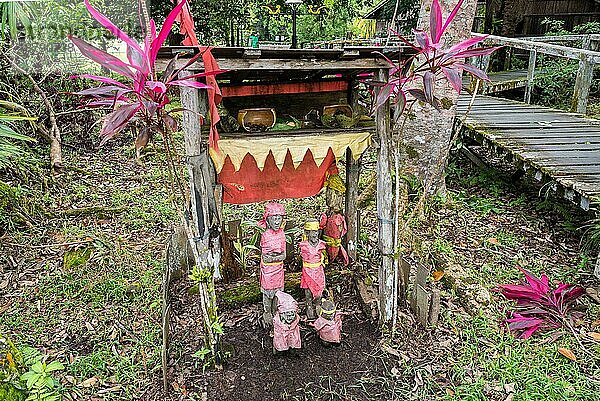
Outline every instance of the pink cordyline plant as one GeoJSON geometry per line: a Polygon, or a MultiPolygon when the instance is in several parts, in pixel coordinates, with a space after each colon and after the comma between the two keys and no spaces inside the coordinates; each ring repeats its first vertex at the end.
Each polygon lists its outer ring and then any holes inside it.
{"type": "Polygon", "coordinates": [[[167,94],[173,86],[207,89],[209,86],[195,79],[221,73],[217,71],[189,75],[182,79],[178,78],[179,73],[199,59],[203,53],[195,54],[182,68],[176,68],[177,56],[169,62],[160,80],[156,78],[155,65],[159,50],[168,36],[175,21],[186,1],[182,1],[170,12],[158,34],[154,21],[150,20],[146,37],[142,47],[91,5],[89,0],[83,0],[92,17],[115,36],[126,44],[128,63],[72,35],[67,36],[84,56],[122,77],[126,84],[109,77],[84,74],[77,76],[99,82],[105,85],[83,90],[74,94],[85,96],[85,107],[109,107],[113,110],[105,117],[100,134],[102,144],[126,128],[133,122],[141,119],[143,127],[139,135],[146,138],[154,132],[164,133],[164,129],[177,130],[176,120],[164,108],[170,101],[167,94]]]}
{"type": "Polygon", "coordinates": [[[569,326],[572,313],[572,306],[576,299],[585,293],[584,288],[568,284],[560,284],[553,291],[550,287],[548,277],[543,274],[539,279],[530,272],[520,267],[519,268],[525,275],[526,283],[518,285],[500,285],[497,290],[508,299],[517,301],[517,310],[509,313],[509,317],[506,321],[510,331],[516,334],[520,338],[527,339],[535,332],[542,329],[552,329],[561,327],[565,325],[569,326]]]}
{"type": "Polygon", "coordinates": [[[401,110],[405,109],[407,102],[407,93],[417,100],[430,104],[438,110],[442,108],[442,101],[434,95],[435,80],[446,79],[459,94],[462,86],[461,72],[464,71],[482,80],[489,81],[487,74],[479,68],[464,62],[465,58],[489,55],[499,48],[493,47],[471,48],[475,45],[485,40],[487,36],[471,38],[445,49],[443,35],[449,25],[454,19],[464,1],[460,0],[445,21],[443,22],[442,11],[438,0],[433,0],[431,8],[429,33],[422,30],[414,30],[416,43],[415,45],[397,32],[391,31],[404,43],[417,52],[414,56],[401,63],[395,63],[383,55],[391,66],[389,83],[375,85],[381,86],[375,105],[377,109],[391,97],[401,110]],[[414,60],[420,56],[425,60],[408,74],[406,74],[414,60]],[[411,88],[411,83],[421,78],[423,82],[423,89],[411,88]]]}

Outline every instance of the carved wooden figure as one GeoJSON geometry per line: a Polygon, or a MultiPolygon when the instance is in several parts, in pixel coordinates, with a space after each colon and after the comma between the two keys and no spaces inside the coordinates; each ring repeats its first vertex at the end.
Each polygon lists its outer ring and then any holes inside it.
{"type": "Polygon", "coordinates": [[[300,286],[305,290],[307,314],[308,319],[312,320],[316,319],[315,308],[317,313],[320,311],[320,303],[325,284],[324,266],[326,245],[325,242],[319,239],[319,222],[314,219],[310,219],[304,224],[305,235],[306,239],[299,244],[300,252],[303,262],[301,280],[300,286]]]}
{"type": "Polygon", "coordinates": [[[335,344],[339,344],[341,341],[342,317],[342,313],[337,311],[334,303],[328,299],[324,299],[321,304],[320,316],[316,321],[309,324],[314,327],[323,343],[326,345],[335,344]]]}
{"type": "Polygon", "coordinates": [[[320,227],[323,231],[323,239],[327,246],[327,252],[329,259],[329,263],[331,263],[341,256],[345,267],[349,262],[348,254],[342,245],[342,237],[348,232],[345,216],[342,214],[346,188],[338,174],[333,174],[327,180],[325,184],[327,186],[326,193],[326,202],[329,209],[327,213],[323,213],[320,220],[320,227]]]}
{"type": "Polygon", "coordinates": [[[276,354],[283,351],[301,349],[301,344],[300,329],[299,324],[298,305],[292,296],[279,290],[275,295],[277,304],[277,311],[273,319],[273,323],[274,329],[273,334],[273,353],[276,354]]]}
{"type": "Polygon", "coordinates": [[[258,224],[262,227],[266,229],[262,234],[260,244],[261,250],[260,273],[260,285],[263,296],[263,320],[265,327],[270,327],[273,323],[273,316],[277,308],[275,293],[284,288],[284,267],[283,262],[286,257],[286,242],[283,227],[283,219],[285,215],[285,210],[282,204],[271,202],[266,205],[265,212],[263,218],[258,224]]]}

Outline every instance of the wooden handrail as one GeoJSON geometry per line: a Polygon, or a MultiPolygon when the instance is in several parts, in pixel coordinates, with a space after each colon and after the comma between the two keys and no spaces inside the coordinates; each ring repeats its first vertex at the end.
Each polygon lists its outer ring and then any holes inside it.
{"type": "Polygon", "coordinates": [[[583,40],[589,37],[591,41],[600,41],[600,34],[571,34],[573,35],[549,36],[522,37],[518,38],[520,39],[529,41],[540,42],[569,42],[574,41],[583,40]]]}
{"type": "MultiPolygon", "coordinates": [[[[547,43],[541,40],[557,39],[562,37],[540,37],[535,40],[519,38],[513,38],[501,37],[487,34],[486,43],[499,45],[526,50],[530,52],[526,91],[525,92],[525,102],[530,103],[531,93],[535,71],[535,66],[538,53],[543,54],[576,60],[578,60],[579,64],[571,106],[571,111],[585,114],[587,110],[587,105],[593,74],[594,66],[600,63],[600,52],[589,50],[592,41],[600,40],[600,35],[574,35],[564,36],[569,40],[582,40],[583,44],[583,49],[547,43]]],[[[486,36],[478,33],[471,33],[475,37],[481,37],[486,36]]]]}
{"type": "MultiPolygon", "coordinates": [[[[600,52],[546,43],[541,43],[520,39],[503,37],[492,35],[487,35],[487,37],[486,42],[494,44],[512,47],[532,51],[534,50],[539,53],[560,57],[578,60],[586,59],[593,64],[600,64],[600,52]]],[[[481,37],[486,35],[477,33],[471,33],[475,37],[481,37]]]]}

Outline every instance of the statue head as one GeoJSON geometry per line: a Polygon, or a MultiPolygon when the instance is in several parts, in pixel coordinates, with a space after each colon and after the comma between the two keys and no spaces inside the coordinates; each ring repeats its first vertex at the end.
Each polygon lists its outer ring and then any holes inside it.
{"type": "Polygon", "coordinates": [[[320,227],[319,222],[315,219],[310,219],[305,222],[304,229],[305,235],[310,244],[314,246],[318,245],[319,239],[319,231],[320,227]]]}
{"type": "Polygon", "coordinates": [[[281,215],[271,215],[266,218],[267,227],[274,230],[277,230],[281,228],[283,220],[283,216],[281,215]]]}
{"type": "Polygon", "coordinates": [[[282,322],[283,323],[289,325],[296,319],[296,312],[294,311],[288,311],[284,312],[281,312],[280,315],[280,319],[282,322]]]}
{"type": "Polygon", "coordinates": [[[333,320],[335,316],[336,311],[336,307],[332,300],[327,299],[323,299],[321,303],[320,316],[328,320],[333,320]]]}
{"type": "Polygon", "coordinates": [[[330,210],[341,213],[344,208],[345,195],[346,189],[344,184],[339,174],[331,174],[327,179],[324,185],[327,187],[326,192],[326,203],[330,210]]]}
{"type": "Polygon", "coordinates": [[[269,228],[275,230],[282,228],[283,220],[285,215],[286,215],[284,206],[282,204],[275,202],[270,202],[266,205],[263,219],[257,224],[263,228],[269,228]]]}
{"type": "Polygon", "coordinates": [[[279,315],[282,322],[289,325],[296,319],[297,315],[297,310],[298,306],[297,303],[292,296],[282,291],[277,291],[275,295],[277,298],[277,311],[279,315]]]}

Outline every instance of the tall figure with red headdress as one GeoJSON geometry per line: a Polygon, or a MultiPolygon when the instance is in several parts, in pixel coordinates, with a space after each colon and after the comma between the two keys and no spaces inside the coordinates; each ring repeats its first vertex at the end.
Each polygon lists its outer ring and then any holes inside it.
{"type": "Polygon", "coordinates": [[[342,238],[347,232],[346,216],[342,215],[346,189],[338,173],[329,176],[325,184],[326,188],[326,201],[328,208],[328,212],[322,214],[320,222],[320,227],[323,231],[322,237],[326,244],[329,263],[333,263],[337,258],[341,258],[345,266],[349,264],[349,258],[347,253],[342,244],[342,238]]]}

